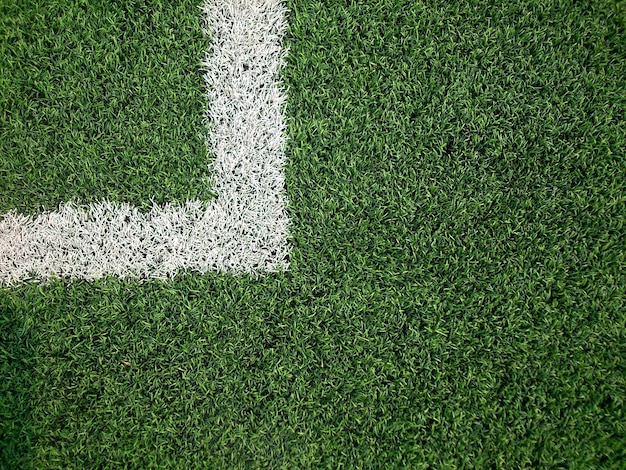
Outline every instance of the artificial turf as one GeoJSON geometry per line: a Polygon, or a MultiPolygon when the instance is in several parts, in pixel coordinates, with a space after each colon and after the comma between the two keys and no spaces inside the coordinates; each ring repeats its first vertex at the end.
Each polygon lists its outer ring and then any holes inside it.
{"type": "Polygon", "coordinates": [[[70,200],[82,204],[103,200],[126,202],[147,210],[154,203],[174,202],[190,198],[207,199],[211,197],[202,113],[206,107],[201,64],[210,42],[202,33],[197,0],[186,0],[173,2],[136,0],[3,0],[0,4],[0,52],[2,68],[0,75],[0,195],[0,213],[13,209],[33,215],[43,209],[53,210],[70,200]]]}
{"type": "MultiPolygon", "coordinates": [[[[288,90],[288,191],[293,240],[290,271],[255,279],[244,276],[182,274],[172,281],[140,283],[108,279],[92,283],[55,281],[48,285],[27,284],[0,291],[0,465],[9,468],[396,468],[623,468],[626,457],[626,302],[626,162],[626,35],[622,5],[603,1],[428,1],[377,0],[372,2],[289,0],[288,62],[283,74],[288,90]]],[[[191,7],[180,21],[192,23],[198,12],[191,7]]]]}

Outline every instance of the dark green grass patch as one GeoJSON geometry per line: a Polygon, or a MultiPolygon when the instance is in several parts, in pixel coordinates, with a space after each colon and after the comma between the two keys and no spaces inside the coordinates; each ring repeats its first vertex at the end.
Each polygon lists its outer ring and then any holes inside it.
{"type": "Polygon", "coordinates": [[[622,468],[626,457],[626,349],[625,100],[626,33],[610,2],[423,2],[384,0],[366,2],[290,0],[289,62],[284,74],[289,90],[289,164],[287,177],[294,247],[291,272],[255,280],[244,277],[183,275],[170,283],[127,283],[114,280],[44,286],[27,285],[0,292],[2,402],[2,461],[7,468],[423,468],[622,468]]]}
{"type": "Polygon", "coordinates": [[[4,0],[0,5],[0,213],[13,208],[31,214],[45,208],[52,209],[69,200],[85,203],[104,199],[127,202],[142,208],[150,207],[152,200],[159,203],[211,197],[207,174],[207,152],[203,138],[202,113],[206,106],[200,62],[208,48],[208,40],[203,37],[197,1],[167,2],[152,1],[4,0]]]}

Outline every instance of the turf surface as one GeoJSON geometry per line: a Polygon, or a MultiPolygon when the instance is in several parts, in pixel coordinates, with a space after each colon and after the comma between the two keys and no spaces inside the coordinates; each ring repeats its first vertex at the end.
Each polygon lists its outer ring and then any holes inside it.
{"type": "Polygon", "coordinates": [[[512,468],[621,468],[626,458],[625,374],[626,342],[626,169],[623,152],[626,147],[626,36],[623,6],[609,2],[524,1],[474,2],[380,0],[369,2],[290,0],[289,61],[283,76],[289,88],[289,137],[287,178],[294,247],[290,272],[261,278],[182,275],[171,282],[130,283],[112,279],[89,283],[27,285],[0,292],[0,435],[2,465],[7,468],[305,468],[309,467],[512,468]]]}
{"type": "Polygon", "coordinates": [[[202,33],[197,0],[171,2],[136,0],[3,0],[0,4],[0,109],[2,113],[0,124],[0,213],[12,209],[33,214],[44,208],[53,210],[69,200],[84,204],[104,199],[129,203],[147,210],[154,202],[161,203],[194,198],[209,199],[211,195],[207,169],[208,158],[203,136],[202,111],[207,107],[200,64],[210,43],[202,33]]]}

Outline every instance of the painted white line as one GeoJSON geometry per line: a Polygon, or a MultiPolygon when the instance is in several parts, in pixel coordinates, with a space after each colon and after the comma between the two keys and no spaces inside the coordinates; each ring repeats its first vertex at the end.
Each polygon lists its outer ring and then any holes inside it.
{"type": "Polygon", "coordinates": [[[152,278],[172,277],[178,270],[256,273],[287,270],[289,252],[284,173],[285,122],[283,112],[285,96],[280,86],[279,75],[285,56],[282,41],[286,27],[286,12],[281,0],[207,0],[202,9],[206,31],[212,36],[212,47],[204,61],[209,103],[206,120],[214,186],[217,198],[210,202],[188,201],[179,205],[156,206],[146,214],[126,204],[103,202],[84,207],[68,204],[53,211],[30,217],[14,212],[0,216],[0,285],[31,278],[42,280],[51,277],[93,279],[111,275],[123,277],[152,278]]]}

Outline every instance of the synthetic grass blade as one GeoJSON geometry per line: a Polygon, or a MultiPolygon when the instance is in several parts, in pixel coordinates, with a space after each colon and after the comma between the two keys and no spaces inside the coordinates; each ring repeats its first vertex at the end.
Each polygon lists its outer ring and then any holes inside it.
{"type": "Polygon", "coordinates": [[[91,279],[112,275],[144,278],[173,276],[178,270],[217,271],[243,273],[285,270],[288,265],[288,219],[285,209],[284,177],[283,173],[285,136],[283,105],[285,98],[279,84],[279,73],[284,61],[282,42],[286,27],[284,7],[279,0],[209,0],[202,7],[205,30],[212,38],[212,46],[204,62],[209,101],[206,122],[209,131],[208,144],[213,160],[210,166],[214,176],[214,189],[218,197],[211,202],[188,201],[179,205],[154,206],[150,212],[144,213],[129,205],[104,201],[85,208],[69,203],[52,212],[45,212],[35,217],[25,216],[14,211],[4,215],[0,221],[0,283],[8,284],[28,278],[44,279],[52,276],[91,279]]]}

